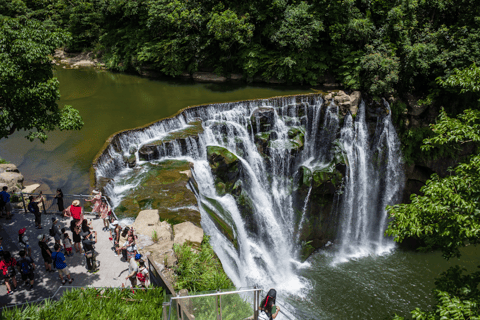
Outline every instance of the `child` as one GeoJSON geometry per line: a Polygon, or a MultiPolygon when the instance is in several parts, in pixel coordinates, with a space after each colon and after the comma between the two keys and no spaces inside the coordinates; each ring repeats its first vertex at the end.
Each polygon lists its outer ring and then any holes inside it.
{"type": "Polygon", "coordinates": [[[143,260],[139,260],[139,268],[137,273],[137,277],[140,284],[140,287],[146,287],[146,283],[148,279],[149,281],[149,273],[147,269],[143,260]]]}
{"type": "Polygon", "coordinates": [[[72,242],[68,234],[65,230],[65,228],[62,229],[63,235],[63,243],[65,248],[66,256],[73,256],[72,246],[72,242]]]}

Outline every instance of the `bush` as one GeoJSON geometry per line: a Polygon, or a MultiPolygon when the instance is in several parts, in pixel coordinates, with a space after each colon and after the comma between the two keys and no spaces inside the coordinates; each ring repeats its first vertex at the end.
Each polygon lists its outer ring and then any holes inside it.
{"type": "Polygon", "coordinates": [[[177,280],[175,286],[177,290],[186,289],[191,292],[198,292],[232,288],[233,284],[225,273],[219,260],[209,242],[209,237],[205,235],[201,246],[197,249],[186,243],[181,246],[174,244],[174,250],[178,258],[178,264],[175,270],[177,274],[177,280]]]}

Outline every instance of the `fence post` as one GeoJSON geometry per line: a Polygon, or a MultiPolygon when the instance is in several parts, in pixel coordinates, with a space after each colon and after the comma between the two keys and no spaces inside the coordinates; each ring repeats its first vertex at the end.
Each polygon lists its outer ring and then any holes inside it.
{"type": "Polygon", "coordinates": [[[164,302],[163,305],[163,320],[168,320],[167,317],[167,306],[170,306],[170,303],[166,302],[164,302]]]}
{"type": "Polygon", "coordinates": [[[24,212],[27,213],[27,210],[25,201],[24,197],[23,192],[21,192],[22,202],[23,202],[24,212]]]}
{"type": "MultiPolygon", "coordinates": [[[[256,290],[253,292],[254,296],[253,306],[254,316],[254,320],[258,320],[258,303],[258,299],[257,295],[258,293],[256,290]]],[[[254,289],[257,289],[256,285],[255,287],[254,285],[254,289]]]]}
{"type": "Polygon", "coordinates": [[[222,320],[222,297],[220,294],[219,299],[219,306],[220,310],[219,315],[219,320],[222,320]]]}
{"type": "Polygon", "coordinates": [[[41,196],[41,200],[43,208],[43,211],[46,216],[46,211],[45,204],[43,200],[43,193],[41,196]]]}

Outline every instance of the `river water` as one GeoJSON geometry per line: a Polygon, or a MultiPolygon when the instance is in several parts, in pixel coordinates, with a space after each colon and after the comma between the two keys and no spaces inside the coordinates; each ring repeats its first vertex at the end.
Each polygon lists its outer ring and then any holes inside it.
{"type": "MultiPolygon", "coordinates": [[[[210,103],[261,98],[283,95],[312,92],[306,88],[290,89],[255,86],[216,84],[197,84],[181,81],[154,81],[134,76],[98,71],[91,69],[65,70],[58,67],[56,74],[60,81],[62,97],[59,105],[70,104],[80,110],[86,125],[80,132],[50,132],[48,143],[30,142],[23,138],[24,133],[17,133],[8,139],[0,140],[0,156],[16,164],[29,181],[41,181],[51,188],[61,187],[65,193],[87,192],[89,188],[89,172],[93,158],[102,146],[106,138],[114,132],[143,125],[175,113],[186,106],[210,103]]],[[[285,289],[279,292],[279,299],[285,302],[292,315],[298,319],[384,319],[396,313],[404,315],[414,308],[428,308],[431,304],[434,278],[451,265],[460,264],[472,272],[480,262],[478,248],[468,247],[463,250],[462,258],[446,262],[438,252],[420,253],[395,249],[380,255],[349,259],[340,263],[332,251],[314,254],[304,265],[299,265],[296,271],[302,281],[301,288],[291,288],[292,295],[285,289]]],[[[278,283],[283,279],[274,279],[278,283]]],[[[277,319],[287,318],[281,315],[277,319]]]]}

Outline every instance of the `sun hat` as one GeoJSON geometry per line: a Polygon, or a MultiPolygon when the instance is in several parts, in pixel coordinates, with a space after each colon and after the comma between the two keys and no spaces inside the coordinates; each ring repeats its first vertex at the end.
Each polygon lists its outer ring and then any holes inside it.
{"type": "Polygon", "coordinates": [[[53,223],[54,223],[58,221],[58,219],[54,217],[51,218],[52,222],[53,223]]]}
{"type": "Polygon", "coordinates": [[[140,260],[142,257],[142,255],[138,253],[135,255],[135,260],[140,260]]]}
{"type": "Polygon", "coordinates": [[[97,190],[93,190],[92,192],[93,194],[97,194],[100,192],[97,190]]]}
{"type": "Polygon", "coordinates": [[[38,235],[37,238],[39,241],[44,240],[42,239],[46,236],[42,234],[40,235],[38,235]]]}
{"type": "Polygon", "coordinates": [[[118,225],[118,221],[116,220],[111,223],[113,225],[118,225]]]}
{"type": "Polygon", "coordinates": [[[73,206],[79,206],[80,205],[80,201],[78,200],[74,200],[72,203],[73,206]]]}
{"type": "Polygon", "coordinates": [[[23,234],[26,230],[26,228],[23,228],[19,230],[18,233],[19,234],[23,234]]]}

